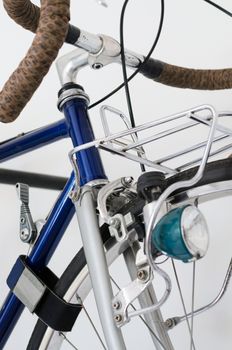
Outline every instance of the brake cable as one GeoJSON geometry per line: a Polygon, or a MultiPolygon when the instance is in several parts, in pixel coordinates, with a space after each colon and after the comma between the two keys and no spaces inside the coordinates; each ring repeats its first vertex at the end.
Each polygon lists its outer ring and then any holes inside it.
{"type": "Polygon", "coordinates": [[[227,10],[221,6],[217,4],[210,0],[202,0],[213,6],[219,10],[223,12],[229,16],[232,17],[232,13],[227,10]]]}
{"type": "MultiPolygon", "coordinates": [[[[162,31],[164,19],[164,0],[161,0],[161,10],[159,24],[156,36],[151,48],[148,53],[145,57],[144,61],[141,64],[135,71],[134,73],[130,75],[127,79],[127,82],[131,81],[140,71],[142,68],[144,66],[151,56],[157,45],[162,31]]],[[[125,83],[123,83],[113,90],[108,94],[102,98],[92,104],[88,107],[90,109],[95,107],[106,100],[112,96],[125,86],[125,83]]]]}

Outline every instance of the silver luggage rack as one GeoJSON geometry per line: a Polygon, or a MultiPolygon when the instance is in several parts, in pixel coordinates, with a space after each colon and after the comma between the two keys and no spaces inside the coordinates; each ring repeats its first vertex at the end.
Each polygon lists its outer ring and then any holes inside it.
{"type": "Polygon", "coordinates": [[[218,121],[216,125],[213,139],[210,146],[211,150],[208,158],[214,157],[222,153],[229,152],[232,147],[232,143],[231,139],[232,135],[232,121],[231,123],[232,112],[225,112],[217,113],[210,105],[203,105],[192,109],[147,123],[132,128],[129,120],[121,111],[109,106],[103,106],[100,111],[105,137],[96,140],[77,147],[70,152],[69,156],[77,177],[78,175],[78,170],[75,164],[74,155],[83,150],[94,146],[102,150],[113,153],[139,163],[147,167],[163,172],[168,176],[201,163],[204,150],[209,140],[208,137],[212,124],[214,118],[218,117],[218,121]],[[123,121],[124,126],[124,130],[116,133],[112,133],[109,126],[108,118],[110,114],[117,116],[123,121]],[[152,153],[152,157],[165,148],[165,154],[154,159],[148,156],[148,153],[152,153]],[[182,146],[179,144],[181,139],[182,146]]]}

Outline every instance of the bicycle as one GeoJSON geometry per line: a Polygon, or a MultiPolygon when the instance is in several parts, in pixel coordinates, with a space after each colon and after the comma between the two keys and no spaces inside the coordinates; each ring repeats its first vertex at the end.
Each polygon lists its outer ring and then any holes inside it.
{"type": "MultiPolygon", "coordinates": [[[[82,32],[74,27],[70,27],[71,37],[79,40],[78,45],[85,46],[87,42],[80,39],[88,37],[98,55],[68,55],[59,61],[58,66],[62,83],[68,83],[60,94],[59,107],[64,110],[70,124],[76,121],[76,109],[83,122],[70,128],[75,149],[69,155],[76,175],[71,176],[42,229],[34,227],[27,210],[27,187],[18,183],[19,198],[22,202],[21,225],[21,239],[33,245],[29,258],[22,257],[18,260],[8,282],[15,294],[33,311],[43,320],[38,322],[28,348],[46,348],[51,341],[70,343],[69,336],[63,333],[71,327],[79,311],[86,312],[82,303],[90,287],[83,250],[79,252],[58,282],[56,277],[45,267],[53,252],[57,243],[57,230],[62,235],[73,213],[75,205],[83,237],[83,241],[95,290],[95,295],[99,308],[108,348],[113,349],[125,348],[118,331],[130,317],[141,312],[140,307],[158,308],[156,297],[150,283],[152,276],[150,265],[159,273],[158,264],[154,265],[154,260],[159,258],[160,252],[177,257],[177,251],[166,252],[167,247],[161,247],[162,240],[154,242],[153,251],[148,254],[149,264],[140,246],[144,241],[144,221],[147,227],[147,237],[151,232],[154,240],[160,232],[153,234],[153,228],[157,211],[163,202],[167,200],[168,208],[162,214],[158,225],[162,227],[165,220],[175,213],[175,219],[181,220],[177,213],[181,207],[181,215],[186,212],[186,201],[197,206],[211,195],[228,192],[231,187],[231,159],[227,158],[205,165],[211,144],[217,145],[221,140],[228,140],[232,131],[221,123],[216,124],[217,114],[211,106],[198,107],[131,129],[129,122],[121,112],[108,106],[102,107],[101,114],[106,134],[104,138],[94,140],[87,116],[88,97],[80,86],[70,84],[65,79],[77,69],[75,62],[82,65],[88,61],[97,68],[111,56],[103,55],[102,40],[106,51],[108,41],[116,46],[117,55],[113,56],[113,61],[120,59],[120,47],[111,39],[82,32]],[[206,148],[204,158],[200,168],[191,168],[191,164],[180,165],[178,169],[162,165],[180,155],[180,151],[159,159],[155,163],[144,156],[144,145],[152,141],[201,125],[209,127],[211,131],[209,139],[186,151],[191,151],[197,148],[206,148]],[[146,166],[154,167],[160,172],[147,177],[146,173],[138,181],[137,190],[131,177],[120,178],[108,184],[98,153],[98,148],[122,155],[146,166]],[[125,283],[122,290],[112,299],[107,273],[105,265],[101,239],[103,239],[111,261],[122,254],[127,262],[132,279],[132,293],[125,283]],[[109,126],[106,121],[106,113],[112,113],[120,116],[129,128],[111,136],[109,126]],[[137,139],[137,134],[153,128],[167,126],[148,137],[137,139]],[[61,317],[51,317],[51,299],[61,311],[61,317]],[[26,290],[33,288],[39,293],[39,297],[33,301],[32,295],[25,294],[24,287],[28,283],[26,290]],[[140,302],[139,310],[128,309],[136,295],[140,302]],[[186,123],[180,124],[176,127],[168,126],[172,121],[186,119],[186,123]],[[78,305],[65,304],[61,299],[63,294],[69,303],[73,296],[78,305]],[[101,228],[102,238],[98,234],[98,216],[104,222],[101,228]],[[86,137],[85,142],[77,140],[77,131],[81,131],[79,135],[86,137]],[[146,216],[145,207],[152,210],[153,218],[146,216]],[[48,245],[46,235],[53,235],[53,242],[48,245]],[[46,327],[45,322],[59,331],[54,332],[46,327]],[[212,140],[214,128],[220,133],[212,140]],[[132,136],[132,142],[125,141],[124,136],[132,136]],[[75,155],[78,154],[79,170],[76,166],[75,155]],[[75,280],[75,293],[69,286],[75,280]],[[35,230],[41,231],[36,239],[35,230]],[[162,173],[171,175],[164,179],[162,173]],[[91,227],[86,227],[86,222],[90,223],[91,227]],[[100,269],[100,273],[95,272],[96,268],[100,269]],[[66,62],[69,66],[68,75],[67,70],[66,62]],[[95,200],[97,202],[97,217],[95,200]],[[92,171],[85,171],[89,167],[92,171]],[[187,181],[181,184],[180,180],[187,181]],[[60,211],[64,212],[61,218],[60,211]],[[85,131],[81,130],[86,125],[85,131]],[[106,308],[107,313],[102,312],[106,308]]],[[[55,124],[6,142],[1,145],[3,158],[13,157],[22,152],[30,150],[36,146],[67,135],[67,123],[63,120],[55,124]]],[[[152,315],[145,313],[145,321],[155,347],[159,349],[173,349],[167,330],[181,321],[186,317],[170,318],[164,322],[158,309],[152,315]]],[[[207,239],[201,251],[189,249],[182,243],[183,260],[190,260],[206,253],[207,239]]],[[[15,307],[11,311],[11,322],[18,317],[23,305],[11,294],[8,298],[15,307]]],[[[140,65],[144,58],[126,50],[127,56],[140,65]]],[[[5,338],[10,329],[5,320],[1,324],[0,330],[5,333],[1,341],[5,343],[5,338]]],[[[230,278],[231,264],[219,297],[213,304],[224,294],[230,278]]],[[[159,301],[163,304],[170,291],[169,278],[164,274],[167,285],[166,294],[159,301]]],[[[229,149],[230,143],[216,149],[212,153],[219,153],[229,149]]],[[[145,72],[157,62],[149,60],[145,72]]],[[[145,249],[146,253],[150,248],[151,242],[147,239],[145,249]]],[[[220,121],[225,116],[231,113],[218,114],[220,121]]],[[[50,178],[51,182],[56,184],[58,179],[50,178]]],[[[112,277],[112,284],[117,287],[117,282],[112,277]]],[[[194,346],[190,330],[191,348],[194,346]]],[[[158,69],[162,69],[162,63],[158,62],[158,69]]],[[[59,179],[62,187],[65,179],[59,179]]],[[[191,313],[198,313],[203,310],[196,310],[191,313]]],[[[193,83],[192,77],[187,84],[193,83]]]]}

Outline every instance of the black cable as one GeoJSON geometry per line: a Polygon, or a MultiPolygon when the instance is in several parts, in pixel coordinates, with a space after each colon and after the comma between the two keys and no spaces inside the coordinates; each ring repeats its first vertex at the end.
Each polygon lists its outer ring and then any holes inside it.
{"type": "MultiPolygon", "coordinates": [[[[135,127],[135,121],[131,100],[130,93],[127,75],[126,64],[125,54],[124,39],[124,20],[126,7],[129,1],[130,0],[125,0],[125,1],[122,8],[120,18],[120,38],[121,54],[121,58],[123,77],[125,90],[127,105],[131,123],[131,127],[135,127]]],[[[140,164],[141,171],[145,173],[145,166],[142,164],[140,164]]]]}
{"type": "Polygon", "coordinates": [[[121,59],[123,76],[125,91],[128,109],[129,114],[132,128],[133,127],[135,127],[135,122],[133,110],[131,100],[129,87],[127,75],[126,64],[125,54],[124,39],[124,19],[126,7],[129,1],[130,0],[125,0],[121,11],[120,22],[120,37],[121,55],[121,59]]]}
{"type": "MultiPolygon", "coordinates": [[[[159,40],[163,25],[164,15],[164,0],[161,0],[161,9],[160,20],[158,29],[156,37],[154,42],[150,50],[146,56],[143,62],[137,69],[127,80],[128,82],[134,78],[139,72],[140,70],[146,63],[149,59],[153,52],[159,40]]],[[[122,88],[124,87],[124,83],[122,83],[116,88],[108,94],[99,100],[89,106],[89,109],[96,107],[99,104],[103,102],[107,99],[112,96],[122,88]]]]}
{"type": "Polygon", "coordinates": [[[231,17],[232,17],[232,13],[227,10],[224,8],[220,6],[212,1],[208,0],[202,0],[204,1],[218,9],[231,17]]]}

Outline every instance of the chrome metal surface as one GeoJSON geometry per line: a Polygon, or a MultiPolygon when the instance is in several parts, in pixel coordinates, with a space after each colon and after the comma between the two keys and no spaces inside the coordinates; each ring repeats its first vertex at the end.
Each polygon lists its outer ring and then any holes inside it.
{"type": "MultiPolygon", "coordinates": [[[[178,152],[172,152],[164,157],[153,159],[148,158],[143,147],[154,143],[154,149],[158,149],[162,147],[158,142],[168,138],[176,133],[185,131],[186,134],[188,130],[201,126],[210,130],[214,116],[216,113],[212,107],[207,105],[202,105],[180,113],[156,120],[152,122],[137,126],[137,127],[128,129],[129,123],[125,115],[117,109],[107,106],[103,106],[101,110],[101,115],[105,136],[104,137],[76,148],[70,152],[70,159],[73,154],[87,148],[94,146],[102,150],[112,153],[155,169],[164,173],[169,176],[192,165],[201,161],[202,157],[198,156],[190,162],[184,163],[174,166],[169,166],[168,162],[178,157],[185,155],[197,150],[203,150],[207,145],[208,139],[197,143],[186,148],[186,144],[183,145],[183,150],[178,150],[178,152]],[[110,126],[106,119],[106,112],[110,112],[122,119],[127,129],[113,134],[110,130],[110,126]],[[145,136],[141,134],[146,131],[150,133],[150,136],[145,136]],[[132,137],[132,140],[124,138],[128,136],[132,137]],[[173,123],[178,123],[178,125],[173,125],[173,123]],[[158,128],[163,126],[163,130],[158,128]]],[[[210,143],[218,147],[212,150],[208,155],[208,157],[216,155],[232,148],[232,144],[224,144],[220,147],[220,142],[229,140],[232,134],[232,130],[227,127],[216,124],[215,128],[218,134],[213,137],[210,143]]],[[[220,121],[224,115],[220,114],[220,121]]]]}
{"type": "Polygon", "coordinates": [[[204,216],[199,209],[195,206],[189,205],[183,211],[181,219],[181,232],[182,238],[188,250],[192,256],[191,262],[193,258],[194,259],[198,259],[203,257],[206,253],[208,249],[209,243],[209,233],[207,223],[204,216]]]}
{"type": "Polygon", "coordinates": [[[124,151],[122,152],[128,151],[137,147],[140,147],[147,144],[173,134],[179,131],[181,131],[194,126],[198,125],[199,124],[195,121],[191,121],[187,123],[184,123],[183,125],[166,130],[159,133],[146,138],[140,141],[135,142],[131,145],[129,145],[120,149],[120,151],[124,151]]]}
{"type": "Polygon", "coordinates": [[[100,35],[93,34],[83,30],[81,30],[80,35],[76,43],[75,42],[75,46],[88,52],[89,53],[96,54],[102,49],[103,45],[102,40],[99,36],[100,35]]]}
{"type": "MultiPolygon", "coordinates": [[[[89,54],[89,58],[88,62],[91,67],[95,64],[100,64],[101,66],[102,67],[109,64],[114,63],[121,63],[121,48],[120,43],[113,38],[100,33],[99,37],[102,41],[102,49],[97,53],[93,54],[89,54]]],[[[143,56],[135,53],[126,49],[125,52],[125,58],[126,64],[128,67],[135,68],[139,66],[141,62],[143,62],[144,58],[143,56]]]]}
{"type": "MultiPolygon", "coordinates": [[[[134,154],[130,154],[115,148],[115,147],[111,145],[107,145],[101,144],[100,146],[99,144],[99,149],[112,153],[128,159],[152,168],[158,171],[172,175],[176,173],[176,171],[166,166],[160,165],[152,161],[134,154]]],[[[114,146],[116,143],[115,141],[114,146]]]]}
{"type": "Polygon", "coordinates": [[[58,102],[58,108],[61,112],[62,111],[62,107],[67,101],[71,100],[76,97],[81,98],[79,99],[84,99],[88,104],[89,102],[89,98],[87,94],[81,89],[75,88],[71,89],[70,89],[63,91],[59,97],[58,102]]]}
{"type": "MultiPolygon", "coordinates": [[[[221,153],[223,153],[228,150],[231,150],[232,152],[232,143],[230,143],[225,146],[221,147],[214,151],[211,151],[209,155],[209,160],[212,157],[221,153]]],[[[176,169],[179,171],[181,171],[191,167],[195,166],[199,164],[201,160],[201,158],[197,158],[189,162],[183,164],[176,169]]]]}
{"type": "MultiPolygon", "coordinates": [[[[189,153],[191,152],[205,147],[207,143],[207,141],[204,141],[202,142],[190,147],[186,147],[184,150],[177,152],[171,154],[161,158],[157,159],[157,163],[161,164],[162,163],[173,159],[189,153]]],[[[213,143],[216,143],[229,137],[229,135],[222,135],[220,136],[214,138],[213,143]]],[[[192,161],[195,163],[196,161],[197,160],[192,161]]],[[[232,145],[231,146],[232,148],[232,145]]]]}
{"type": "MultiPolygon", "coordinates": [[[[105,134],[106,137],[110,135],[111,134],[108,122],[107,121],[106,112],[110,112],[115,115],[121,118],[122,120],[125,124],[128,130],[129,129],[131,128],[131,124],[129,119],[119,110],[111,106],[106,105],[102,105],[100,109],[100,115],[103,127],[105,134]]],[[[136,137],[135,138],[136,140],[136,137]]]]}
{"type": "MultiPolygon", "coordinates": [[[[74,45],[79,48],[74,51],[65,55],[58,59],[56,64],[59,77],[62,85],[69,82],[75,82],[78,71],[88,65],[94,69],[99,69],[106,65],[113,63],[121,63],[121,48],[120,43],[113,38],[103,34],[97,35],[81,30],[80,35],[78,39],[74,45]]],[[[125,52],[125,59],[127,67],[136,68],[145,60],[143,56],[126,49],[125,52]]]]}
{"type": "MultiPolygon", "coordinates": [[[[207,125],[211,127],[212,123],[212,118],[202,118],[199,116],[195,115],[191,116],[198,121],[207,125]]],[[[232,130],[224,126],[219,124],[218,122],[216,128],[216,129],[221,132],[227,135],[232,136],[232,130]]],[[[220,117],[219,115],[218,117],[220,117]]]]}
{"type": "Polygon", "coordinates": [[[120,61],[120,54],[121,50],[120,45],[116,40],[111,37],[102,34],[98,36],[101,40],[102,44],[101,50],[98,52],[94,54],[90,53],[88,59],[88,63],[91,67],[95,68],[93,66],[94,64],[98,64],[102,67],[111,63],[119,63],[120,61]]]}
{"type": "Polygon", "coordinates": [[[78,48],[63,56],[59,58],[56,62],[56,66],[61,85],[63,85],[70,82],[75,82],[78,71],[82,68],[88,65],[88,53],[83,50],[78,48]]]}

